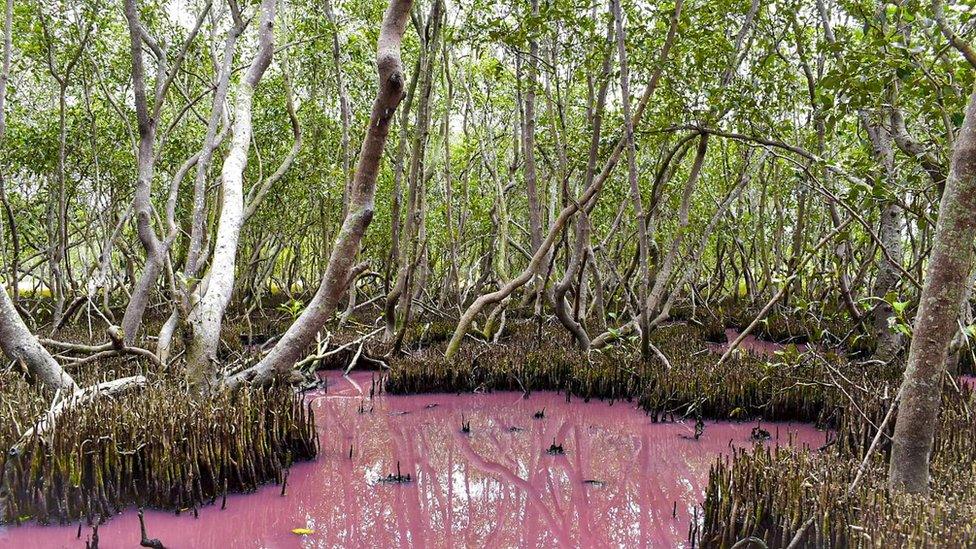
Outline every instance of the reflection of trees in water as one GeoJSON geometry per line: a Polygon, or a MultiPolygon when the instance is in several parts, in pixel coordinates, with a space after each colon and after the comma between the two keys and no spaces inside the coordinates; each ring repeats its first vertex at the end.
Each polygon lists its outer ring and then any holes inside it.
{"type": "Polygon", "coordinates": [[[700,499],[708,467],[719,453],[727,453],[729,440],[747,441],[750,425],[709,424],[701,441],[692,440],[690,425],[651,424],[645,415],[624,405],[567,403],[561,395],[537,394],[527,401],[505,393],[482,395],[429,395],[377,398],[373,412],[359,413],[360,400],[352,397],[329,397],[316,403],[324,452],[301,512],[313,517],[329,541],[343,544],[415,547],[470,546],[641,546],[674,545],[684,539],[692,511],[700,499]],[[403,474],[410,473],[417,481],[406,485],[373,485],[369,482],[396,470],[398,460],[403,474]],[[551,456],[544,452],[554,440],[566,448],[566,456],[551,456]],[[471,425],[471,434],[461,433],[461,414],[471,425]],[[545,406],[546,419],[533,419],[533,412],[545,406]],[[350,443],[355,450],[352,461],[348,456],[350,443]],[[676,503],[678,518],[671,517],[676,503]]]}
{"type": "MultiPolygon", "coordinates": [[[[565,402],[564,396],[540,393],[527,400],[506,392],[484,395],[427,395],[379,398],[360,415],[360,392],[339,377],[327,395],[312,397],[323,451],[319,459],[292,467],[286,497],[279,497],[280,488],[272,485],[254,494],[229,497],[226,511],[217,505],[200,509],[200,519],[147,510],[146,519],[150,534],[167,542],[193,540],[192,546],[295,546],[293,528],[306,527],[316,531],[301,543],[318,547],[478,547],[629,546],[675,546],[685,539],[692,509],[701,498],[708,468],[720,453],[728,453],[730,439],[746,445],[753,423],[707,425],[700,441],[694,441],[692,424],[651,424],[647,416],[623,404],[565,402]],[[399,460],[402,472],[416,479],[410,484],[377,483],[379,477],[395,472],[399,460]],[[565,455],[552,456],[545,451],[554,440],[565,448],[565,455]],[[471,424],[471,435],[461,433],[461,413],[471,424]],[[545,419],[533,419],[534,412],[546,408],[545,419]],[[676,501],[678,518],[670,516],[676,501]]],[[[134,513],[114,518],[99,529],[101,537],[123,547],[137,546],[139,529],[134,513]]],[[[30,531],[34,537],[22,547],[61,547],[76,541],[74,527],[8,531],[7,535],[30,531]]],[[[800,441],[820,445],[824,436],[805,426],[800,441]]],[[[762,424],[784,444],[790,437],[782,426],[762,424]]],[[[357,379],[368,394],[370,375],[357,379]]],[[[17,545],[0,536],[0,546],[17,545]]]]}

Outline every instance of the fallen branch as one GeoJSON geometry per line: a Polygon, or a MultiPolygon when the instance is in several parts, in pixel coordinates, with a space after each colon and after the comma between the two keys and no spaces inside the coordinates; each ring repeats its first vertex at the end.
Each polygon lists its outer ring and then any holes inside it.
{"type": "Polygon", "coordinates": [[[84,358],[77,358],[59,355],[61,359],[68,361],[67,366],[77,367],[110,357],[124,355],[130,355],[145,358],[157,366],[163,365],[157,356],[149,350],[132,346],[117,347],[112,343],[106,343],[102,345],[94,346],[75,344],[46,339],[41,339],[40,343],[46,347],[58,349],[62,351],[81,353],[93,353],[89,356],[84,358]]]}
{"type": "Polygon", "coordinates": [[[145,358],[157,366],[161,367],[162,363],[155,353],[143,348],[126,345],[120,328],[113,326],[106,331],[111,341],[103,344],[94,346],[39,338],[38,340],[44,347],[56,349],[62,352],[67,352],[91,354],[92,355],[81,359],[63,356],[60,357],[67,360],[75,367],[94,362],[109,357],[123,355],[131,355],[145,358]]]}
{"type": "Polygon", "coordinates": [[[316,362],[334,355],[358,344],[360,345],[360,349],[357,355],[361,354],[362,344],[369,339],[381,332],[384,328],[379,328],[367,334],[366,334],[355,340],[323,353],[314,354],[307,357],[295,365],[295,368],[300,370],[316,362]]]}
{"type": "Polygon", "coordinates": [[[362,353],[363,347],[366,341],[364,340],[360,342],[360,343],[356,353],[345,370],[343,375],[348,375],[358,361],[362,353]]]}
{"type": "Polygon", "coordinates": [[[659,348],[649,341],[648,342],[649,349],[653,352],[655,356],[660,359],[665,367],[665,369],[670,370],[672,367],[670,362],[667,357],[659,348]]]}

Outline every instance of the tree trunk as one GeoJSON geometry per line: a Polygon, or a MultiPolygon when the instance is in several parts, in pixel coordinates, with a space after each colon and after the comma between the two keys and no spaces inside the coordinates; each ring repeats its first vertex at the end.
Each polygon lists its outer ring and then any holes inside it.
{"type": "Polygon", "coordinates": [[[387,296],[385,306],[385,338],[390,341],[399,327],[405,325],[408,319],[404,313],[412,296],[409,286],[418,264],[424,237],[424,204],[426,192],[425,158],[430,125],[430,109],[432,97],[434,70],[442,16],[441,12],[442,4],[440,0],[434,0],[425,31],[424,53],[420,68],[421,76],[419,101],[416,115],[408,176],[407,205],[404,228],[398,247],[402,254],[399,258],[399,266],[395,284],[387,296]]]}
{"type": "MultiPolygon", "coordinates": [[[[421,71],[422,56],[418,56],[410,82],[407,88],[403,107],[400,111],[399,120],[397,152],[393,166],[393,193],[391,207],[391,242],[384,275],[384,292],[389,293],[392,273],[394,269],[398,270],[400,254],[402,191],[402,182],[404,175],[404,160],[406,156],[409,133],[409,115],[421,71]]],[[[345,203],[343,209],[347,209],[345,203]]]]}
{"type": "MultiPolygon", "coordinates": [[[[53,390],[58,390],[70,394],[77,390],[77,386],[71,376],[64,371],[47,350],[43,348],[21,319],[11,298],[5,288],[0,288],[0,348],[9,359],[24,365],[31,376],[53,390]]],[[[7,0],[5,4],[3,65],[0,75],[0,143],[4,141],[6,128],[5,105],[5,96],[10,67],[13,5],[13,0],[7,0]]],[[[12,213],[8,209],[7,213],[11,223],[11,230],[14,231],[12,213]]],[[[13,275],[15,292],[16,288],[17,271],[13,275]]],[[[0,182],[0,193],[4,191],[0,182]]]]}
{"type": "MultiPolygon", "coordinates": [[[[590,265],[596,275],[594,283],[600,285],[595,258],[590,243],[590,226],[586,211],[579,213],[575,223],[575,234],[576,244],[572,250],[568,265],[563,277],[555,286],[553,292],[553,304],[555,314],[562,324],[574,337],[581,350],[588,351],[590,346],[590,339],[583,325],[569,314],[565,297],[577,275],[576,270],[584,267],[588,256],[591,260],[590,265]]],[[[592,83],[590,87],[590,104],[588,116],[591,128],[588,158],[582,187],[586,189],[592,184],[596,168],[596,164],[602,133],[602,124],[614,51],[610,45],[613,39],[613,25],[607,25],[607,53],[604,58],[595,99],[592,83]]],[[[605,325],[605,312],[602,293],[602,288],[596,287],[597,323],[601,327],[605,325]]]]}
{"type": "MultiPolygon", "coordinates": [[[[900,206],[893,199],[882,204],[879,234],[882,257],[878,263],[878,272],[874,286],[874,297],[878,300],[874,309],[872,323],[878,346],[873,357],[887,362],[896,356],[903,345],[903,336],[889,327],[889,318],[895,314],[893,308],[887,299],[889,294],[896,291],[901,278],[899,270],[887,257],[901,262],[904,255],[902,240],[903,217],[900,206]]],[[[883,125],[871,123],[866,114],[861,112],[862,123],[869,135],[876,160],[881,168],[878,178],[883,178],[889,191],[893,192],[897,182],[891,134],[883,125]]]]}
{"type": "MultiPolygon", "coordinates": [[[[7,198],[5,182],[4,166],[0,166],[0,198],[11,235],[12,243],[9,286],[13,307],[17,308],[19,297],[19,261],[20,249],[19,236],[12,206],[7,198]]],[[[13,0],[6,0],[5,5],[4,47],[3,54],[2,72],[0,72],[0,145],[4,143],[6,122],[5,109],[5,99],[7,83],[9,79],[12,52],[13,0]]]]}
{"type": "MultiPolygon", "coordinates": [[[[530,241],[531,246],[530,253],[534,254],[539,248],[543,242],[541,210],[539,199],[536,164],[535,159],[535,141],[536,119],[535,111],[536,89],[538,85],[538,62],[539,50],[538,41],[530,35],[529,42],[528,69],[528,78],[524,102],[524,110],[522,120],[522,140],[524,160],[523,167],[529,213],[530,241]]],[[[545,274],[544,270],[548,261],[542,261],[535,274],[540,280],[539,284],[546,283],[541,279],[545,274]]],[[[538,0],[531,0],[532,17],[539,17],[539,5],[538,0]]]]}
{"type": "Polygon", "coordinates": [[[217,135],[224,113],[224,106],[229,90],[236,43],[246,24],[235,14],[233,23],[227,32],[224,44],[224,48],[206,133],[196,166],[193,193],[190,236],[184,270],[188,286],[185,290],[187,294],[192,291],[193,281],[205,260],[204,246],[207,216],[206,199],[208,183],[208,174],[213,156],[221,140],[217,135]]]}
{"type": "Polygon", "coordinates": [[[243,173],[247,163],[252,130],[252,110],[254,93],[273,57],[274,49],[274,24],[276,0],[263,0],[261,4],[261,19],[259,31],[259,50],[237,91],[231,147],[222,167],[222,207],[218,224],[212,264],[205,289],[188,320],[191,333],[187,348],[187,380],[191,388],[205,394],[215,379],[216,355],[224,313],[231,299],[235,278],[236,255],[244,216],[243,173]]]}
{"type": "Polygon", "coordinates": [[[155,165],[155,147],[157,124],[167,89],[172,82],[211,5],[208,1],[183,45],[172,67],[172,72],[168,72],[165,52],[148,34],[140,21],[137,0],[124,0],[124,11],[129,31],[134,103],[136,112],[139,137],[137,148],[137,179],[133,202],[138,238],[146,253],[146,259],[143,272],[131,295],[124,314],[122,326],[125,345],[133,345],[153,289],[163,269],[166,253],[164,245],[152,226],[152,216],[151,189],[155,165]],[[144,43],[155,52],[158,62],[153,107],[150,111],[146,87],[146,81],[142,47],[144,43]]]}
{"type": "Polygon", "coordinates": [[[267,356],[256,365],[228,379],[228,386],[234,387],[248,381],[256,385],[268,384],[278,376],[285,377],[325,323],[333,314],[339,301],[349,284],[354,261],[362,239],[373,216],[377,175],[391,122],[397,107],[404,97],[404,79],[400,54],[400,45],[410,13],[412,0],[392,0],[384,16],[378,41],[376,65],[379,78],[379,87],[363,142],[350,199],[348,212],[338,236],[319,288],[309,305],[287,331],[267,356]]]}
{"type": "Polygon", "coordinates": [[[143,39],[136,0],[125,0],[125,11],[130,33],[130,51],[132,58],[133,91],[136,109],[139,137],[137,152],[137,179],[133,205],[138,237],[146,253],[146,259],[143,272],[131,296],[123,317],[122,325],[125,343],[130,346],[134,342],[152,291],[163,268],[162,244],[152,227],[151,187],[154,174],[156,121],[150,117],[147,99],[142,47],[143,39]]]}
{"type": "Polygon", "coordinates": [[[450,126],[451,110],[453,106],[453,78],[452,80],[448,44],[446,39],[442,45],[443,51],[442,55],[446,89],[445,104],[442,116],[441,130],[443,143],[444,165],[443,169],[444,185],[444,220],[448,242],[449,260],[441,297],[441,306],[448,299],[456,299],[459,293],[460,277],[458,271],[460,263],[454,218],[453,205],[452,159],[451,155],[450,126]]]}
{"type": "MultiPolygon", "coordinates": [[[[617,36],[617,45],[620,69],[620,86],[621,90],[628,165],[628,174],[630,197],[638,224],[638,238],[639,270],[640,274],[638,322],[641,330],[641,355],[646,362],[650,357],[648,294],[650,284],[648,227],[644,212],[642,197],[638,182],[638,170],[636,160],[636,149],[629,93],[629,74],[626,47],[626,34],[623,18],[623,11],[619,0],[611,0],[611,8],[614,14],[617,36]]],[[[704,156],[704,144],[700,155],[704,156]]],[[[682,212],[687,211],[683,206],[682,212]]],[[[706,142],[703,136],[702,143],[706,142]]]]}
{"type": "Polygon", "coordinates": [[[342,168],[344,188],[343,198],[345,208],[353,179],[351,169],[351,151],[349,146],[351,119],[351,108],[342,67],[343,63],[340,46],[340,38],[339,27],[333,9],[331,0],[325,0],[324,7],[327,17],[331,25],[335,27],[332,39],[332,57],[336,72],[336,84],[339,97],[340,114],[342,126],[340,145],[342,157],[342,168]]]}
{"type": "Polygon", "coordinates": [[[900,396],[901,401],[897,416],[889,467],[889,484],[892,489],[912,493],[926,493],[929,488],[929,464],[940,405],[943,377],[949,344],[956,330],[956,321],[973,257],[973,242],[976,237],[976,90],[969,99],[963,124],[955,143],[949,175],[941,202],[928,271],[921,295],[900,396]]]}
{"type": "MultiPolygon", "coordinates": [[[[496,291],[479,297],[463,313],[445,352],[445,357],[450,360],[458,351],[462,341],[478,314],[487,306],[502,301],[533,278],[534,273],[544,265],[550,250],[570,218],[581,209],[591,210],[595,204],[603,187],[620,158],[625,146],[625,139],[619,139],[616,144],[603,169],[591,185],[580,195],[579,199],[568,204],[553,222],[546,237],[541,246],[531,258],[529,264],[521,274],[496,291]]],[[[671,19],[668,34],[658,56],[658,67],[645,87],[641,99],[634,112],[633,121],[634,127],[640,122],[647,105],[657,86],[676,36],[678,22],[683,0],[677,0],[671,19]]]]}

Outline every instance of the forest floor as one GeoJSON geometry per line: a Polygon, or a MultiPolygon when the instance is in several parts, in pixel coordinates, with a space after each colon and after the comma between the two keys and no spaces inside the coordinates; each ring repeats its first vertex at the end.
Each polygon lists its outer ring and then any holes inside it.
{"type": "MultiPolygon", "coordinates": [[[[442,356],[454,324],[437,319],[421,320],[409,331],[404,355],[390,357],[366,319],[324,336],[307,369],[343,371],[355,357],[353,386],[336,373],[300,398],[287,388],[215,396],[213,402],[195,403],[181,388],[179,374],[130,358],[116,358],[73,371],[85,383],[137,372],[151,377],[149,389],[117,399],[102,399],[61,419],[52,435],[33,437],[22,455],[3,455],[3,522],[96,523],[134,505],[208,517],[229,498],[227,521],[242,509],[315,509],[320,536],[356,534],[355,524],[335,525],[320,493],[346,491],[332,499],[363,507],[362,519],[388,505],[409,503],[384,491],[370,500],[365,486],[395,475],[395,461],[418,480],[412,502],[431,516],[392,522],[376,542],[391,541],[444,511],[450,477],[438,478],[462,464],[499,498],[512,497],[537,523],[523,541],[555,539],[579,544],[581,529],[563,528],[557,520],[580,512],[580,505],[559,500],[574,494],[538,463],[549,444],[563,447],[567,461],[588,485],[588,508],[602,497],[589,494],[598,484],[635,475],[633,483],[603,487],[608,507],[647,491],[640,486],[660,485],[665,495],[637,507],[654,519],[640,532],[646,536],[659,525],[669,540],[709,547],[728,547],[752,535],[770,547],[786,547],[797,535],[801,546],[919,546],[940,538],[960,547],[973,544],[976,525],[976,398],[971,387],[949,378],[933,468],[934,496],[925,509],[912,497],[891,498],[883,488],[890,422],[884,422],[899,381],[899,368],[848,358],[823,331],[813,338],[795,318],[772,321],[720,366],[716,364],[725,340],[739,327],[732,315],[715,322],[675,321],[656,330],[651,340],[667,359],[642,360],[630,343],[587,354],[577,352],[559,326],[513,317],[496,344],[470,338],[452,362],[442,356]],[[828,434],[801,425],[796,445],[777,443],[779,422],[807,422],[828,434]],[[629,473],[601,468],[611,456],[621,463],[672,464],[665,479],[656,465],[629,473]],[[552,421],[513,443],[527,416],[542,411],[552,421]],[[472,459],[509,455],[508,468],[476,467],[472,459]],[[571,435],[595,426],[603,434],[583,445],[571,435]],[[523,485],[534,466],[549,473],[523,485]],[[271,503],[286,483],[289,503],[271,503]],[[256,489],[259,493],[240,498],[225,494],[256,489]],[[350,484],[337,480],[345,473],[363,482],[350,484]],[[544,504],[528,503],[542,487],[544,504]],[[379,409],[383,420],[363,419],[379,409]],[[462,441],[478,441],[474,454],[462,441]],[[319,455],[315,465],[296,464],[319,455]],[[425,463],[418,455],[440,455],[425,463]]],[[[0,412],[0,447],[12,447],[50,402],[27,386],[18,371],[0,373],[0,394],[9,405],[0,412]]],[[[248,364],[287,321],[280,314],[227,327],[221,357],[230,364],[248,364]]],[[[62,535],[66,529],[26,527],[0,530],[0,541],[62,535]]],[[[609,521],[609,508],[591,515],[593,535],[612,541],[625,530],[609,521]]],[[[501,510],[472,504],[461,520],[473,532],[501,510]]],[[[316,526],[288,511],[268,527],[290,539],[292,528],[316,526]]],[[[132,513],[103,527],[102,540],[132,535],[132,513]]],[[[97,343],[84,327],[74,327],[58,337],[77,342],[97,343]]],[[[150,531],[174,532],[166,515],[148,514],[150,531]]],[[[203,520],[185,533],[223,532],[203,520]]],[[[462,527],[423,532],[425,536],[462,535],[462,527]]],[[[240,531],[253,536],[266,520],[240,531]]],[[[77,543],[92,535],[87,526],[77,543]]]]}

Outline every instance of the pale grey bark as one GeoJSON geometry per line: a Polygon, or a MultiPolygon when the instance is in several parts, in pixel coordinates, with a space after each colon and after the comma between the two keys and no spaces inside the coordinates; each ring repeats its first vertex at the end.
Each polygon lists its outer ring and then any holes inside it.
{"type": "Polygon", "coordinates": [[[6,291],[0,291],[0,347],[9,359],[23,364],[34,379],[53,389],[59,389],[70,392],[76,390],[77,386],[71,376],[64,371],[47,350],[43,348],[21,319],[6,291]]]}
{"type": "Polygon", "coordinates": [[[54,300],[52,315],[52,325],[56,327],[60,325],[64,309],[69,273],[69,264],[67,255],[69,222],[68,218],[66,168],[67,152],[67,91],[71,82],[72,74],[87,46],[93,27],[92,23],[87,23],[80,43],[70,56],[65,66],[60,68],[55,59],[54,40],[50,34],[43,8],[39,8],[38,13],[44,40],[47,65],[50,74],[58,84],[58,119],[59,137],[58,141],[57,184],[56,201],[50,201],[48,214],[49,234],[49,267],[51,275],[50,287],[52,291],[54,300]]]}
{"type": "MultiPolygon", "coordinates": [[[[889,200],[882,204],[880,226],[878,232],[883,257],[878,263],[878,271],[874,285],[874,296],[877,302],[873,312],[873,327],[877,343],[877,348],[874,357],[880,360],[891,360],[901,348],[904,342],[903,336],[889,327],[889,319],[894,316],[894,310],[888,300],[889,294],[896,293],[901,277],[897,266],[885,259],[889,256],[900,263],[904,253],[902,241],[903,215],[897,200],[889,200]]],[[[872,123],[867,114],[862,111],[861,116],[862,125],[868,134],[876,160],[880,168],[879,178],[883,178],[888,191],[893,194],[897,193],[898,177],[895,166],[891,132],[881,124],[872,123]]]]}
{"type": "Polygon", "coordinates": [[[458,297],[460,278],[458,271],[460,264],[455,226],[453,206],[454,201],[451,158],[450,121],[454,95],[453,79],[451,75],[450,56],[450,51],[446,40],[442,42],[443,72],[446,82],[445,105],[442,116],[441,131],[443,143],[444,165],[443,169],[444,187],[444,218],[448,240],[449,256],[449,262],[440,301],[442,305],[447,298],[454,298],[458,297]]]}
{"type": "Polygon", "coordinates": [[[407,200],[404,225],[398,246],[399,266],[395,283],[386,298],[385,309],[385,338],[390,341],[399,327],[405,325],[408,320],[405,313],[413,294],[409,287],[418,265],[424,244],[425,229],[424,206],[426,192],[425,157],[430,125],[430,110],[432,98],[434,71],[442,17],[442,1],[435,0],[432,5],[427,24],[424,46],[420,68],[419,96],[411,148],[410,164],[407,174],[407,200]]]}
{"type": "Polygon", "coordinates": [[[943,3],[942,0],[932,0],[931,3],[934,18],[942,33],[953,47],[957,49],[970,64],[976,67],[976,52],[970,44],[955,33],[950,27],[944,15],[943,3]]]}
{"type": "Polygon", "coordinates": [[[252,187],[246,198],[243,217],[245,223],[254,215],[270,191],[291,167],[298,155],[303,145],[302,131],[296,111],[290,77],[287,72],[283,72],[283,79],[286,96],[286,109],[292,129],[293,141],[292,146],[275,171],[259,184],[252,187]]]}
{"type": "MultiPolygon", "coordinates": [[[[539,72],[538,63],[539,49],[538,40],[530,34],[529,41],[528,67],[522,124],[522,138],[524,162],[523,166],[529,212],[530,252],[534,254],[542,244],[542,214],[538,191],[537,170],[535,159],[535,142],[536,120],[535,106],[539,72]]],[[[535,274],[540,277],[539,284],[546,284],[541,278],[545,275],[544,270],[549,261],[543,261],[535,274]]],[[[533,18],[539,16],[539,0],[530,0],[533,18]]]]}
{"type": "Polygon", "coordinates": [[[289,328],[272,350],[256,365],[228,379],[227,383],[231,388],[247,382],[257,385],[268,384],[276,378],[287,378],[293,367],[320,329],[333,315],[356,270],[353,265],[362,239],[374,214],[376,183],[384,148],[395,111],[404,97],[405,82],[401,60],[400,47],[413,0],[392,0],[384,16],[378,40],[376,64],[379,81],[379,87],[362,146],[353,185],[349,197],[350,204],[320,285],[314,297],[302,314],[289,328]]]}
{"type": "MultiPolygon", "coordinates": [[[[650,319],[661,316],[659,310],[667,287],[671,280],[683,241],[689,226],[690,202],[703,166],[708,144],[708,132],[698,131],[699,142],[695,158],[684,187],[678,213],[678,227],[668,252],[656,272],[653,285],[648,293],[644,292],[636,298],[634,313],[637,319],[626,323],[618,330],[604,332],[591,342],[591,347],[598,348],[604,346],[624,333],[630,333],[642,324],[646,326],[642,331],[642,353],[645,357],[649,356],[648,351],[651,347],[647,338],[649,330],[655,325],[650,319]]],[[[753,0],[735,40],[735,45],[730,64],[721,75],[720,82],[723,87],[730,85],[737,69],[750,49],[752,41],[752,31],[761,5],[759,0],[753,0]]],[[[665,160],[654,186],[663,183],[663,178],[672,157],[681,147],[680,143],[665,160]]],[[[656,204],[652,204],[649,221],[641,216],[644,226],[644,230],[650,232],[654,224],[654,215],[657,211],[656,204]]],[[[730,108],[721,109],[716,106],[711,111],[716,121],[720,120],[729,112],[730,108]]],[[[622,217],[623,207],[614,223],[614,230],[622,217]]],[[[627,281],[623,280],[626,289],[627,281]]]]}
{"type": "MultiPolygon", "coordinates": [[[[590,230],[588,214],[584,211],[579,213],[575,233],[575,244],[570,256],[570,260],[563,277],[553,290],[554,312],[557,318],[563,325],[572,334],[581,350],[588,351],[590,347],[590,339],[586,330],[583,326],[573,315],[566,298],[566,294],[579,274],[581,269],[585,269],[584,261],[586,261],[590,230]]],[[[577,289],[577,293],[584,292],[584,285],[580,284],[577,289]]]]}
{"type": "MultiPolygon", "coordinates": [[[[195,167],[202,154],[198,152],[186,160],[180,167],[171,180],[170,187],[165,209],[167,232],[163,245],[168,251],[179,235],[180,231],[176,218],[177,202],[181,183],[189,171],[195,167]]],[[[156,357],[164,364],[168,362],[172,346],[172,339],[180,320],[179,306],[174,306],[173,311],[163,324],[157,337],[156,352],[156,357]]],[[[183,284],[177,280],[175,273],[169,273],[173,287],[172,292],[177,299],[185,296],[183,284]]],[[[218,141],[222,141],[227,132],[226,125],[218,137],[218,141]]],[[[167,262],[171,269],[171,263],[167,262]]]]}
{"type": "MultiPolygon", "coordinates": [[[[644,213],[643,202],[638,182],[638,170],[636,160],[636,148],[629,92],[629,71],[626,48],[626,32],[620,0],[610,0],[616,26],[620,78],[628,168],[628,175],[630,198],[638,224],[638,239],[639,300],[638,323],[641,329],[641,355],[646,361],[650,356],[648,294],[650,286],[650,275],[649,258],[650,250],[647,220],[644,213]]],[[[674,242],[681,236],[687,223],[687,201],[690,197],[690,193],[686,191],[682,206],[682,224],[674,242]]],[[[689,187],[693,188],[704,156],[704,144],[701,148],[701,160],[697,159],[689,187]]],[[[704,135],[701,142],[707,142],[704,135]]],[[[665,268],[671,264],[666,262],[665,268]]]]}
{"type": "MultiPolygon", "coordinates": [[[[71,376],[64,371],[47,350],[43,348],[24,323],[16,309],[13,301],[4,288],[0,288],[0,348],[7,357],[25,366],[31,376],[54,391],[60,391],[70,394],[76,390],[77,386],[71,376]]],[[[4,21],[4,44],[2,72],[0,72],[0,143],[4,141],[6,128],[5,105],[6,89],[10,68],[13,0],[7,0],[4,21]]]]}
{"type": "Polygon", "coordinates": [[[352,157],[350,146],[351,107],[346,84],[342,69],[343,61],[340,46],[340,36],[338,23],[334,13],[331,0],[325,0],[324,7],[328,20],[334,28],[332,40],[332,52],[333,62],[336,72],[336,83],[339,96],[340,116],[342,124],[342,130],[340,144],[344,182],[344,209],[353,179],[351,168],[352,157]]]}
{"type": "MultiPolygon", "coordinates": [[[[577,200],[573,201],[563,209],[553,223],[546,238],[521,274],[508,282],[498,290],[478,297],[461,316],[445,353],[446,359],[451,359],[458,351],[462,341],[477,316],[485,307],[502,301],[507,298],[517,289],[528,283],[547,258],[548,253],[570,219],[582,208],[592,208],[605,184],[621,156],[625,146],[625,139],[620,139],[611,153],[603,169],[592,185],[583,192],[577,200]]],[[[659,55],[659,66],[645,87],[640,101],[634,112],[633,125],[637,126],[658,83],[676,34],[682,2],[677,0],[667,37],[659,55]]]]}
{"type": "MultiPolygon", "coordinates": [[[[596,285],[597,323],[604,328],[605,314],[602,290],[598,268],[590,243],[590,228],[588,212],[584,210],[579,213],[575,223],[575,244],[567,267],[562,279],[553,288],[553,306],[556,317],[574,337],[581,350],[588,351],[590,347],[590,338],[583,324],[570,314],[566,296],[577,276],[578,269],[585,268],[586,259],[590,259],[589,266],[594,272],[594,280],[596,285]]],[[[614,25],[607,25],[607,54],[604,59],[597,89],[594,95],[592,82],[590,86],[590,97],[592,105],[589,112],[591,131],[587,163],[582,188],[588,188],[593,181],[602,133],[602,125],[607,93],[610,81],[610,73],[615,49],[609,46],[613,40],[614,25]]],[[[582,292],[584,288],[580,287],[577,291],[582,292]]],[[[630,125],[632,133],[632,119],[630,125]]]]}
{"type": "MultiPolygon", "coordinates": [[[[646,304],[650,317],[648,324],[649,329],[655,328],[670,317],[670,310],[675,298],[683,287],[689,282],[700,266],[700,260],[706,248],[718,225],[722,220],[732,203],[738,200],[744,190],[750,183],[752,176],[748,155],[744,160],[740,180],[719,205],[701,235],[695,249],[682,262],[684,267],[666,300],[662,303],[665,285],[670,280],[662,278],[654,278],[661,281],[660,287],[656,283],[654,288],[660,288],[660,292],[655,298],[653,302],[646,304]]],[[[623,336],[628,335],[639,327],[635,319],[617,329],[602,333],[592,341],[591,347],[595,349],[602,348],[623,336]]]]}
{"type": "MultiPolygon", "coordinates": [[[[244,31],[245,24],[235,2],[231,2],[232,22],[225,39],[223,53],[219,67],[217,81],[204,141],[196,164],[191,215],[191,230],[184,270],[185,276],[189,279],[195,278],[200,271],[204,249],[207,211],[206,200],[208,181],[207,177],[215,150],[219,145],[218,132],[224,116],[224,107],[229,91],[236,44],[239,37],[244,31]]],[[[191,287],[183,291],[190,292],[194,284],[188,280],[186,284],[191,287]]]]}
{"type": "MultiPolygon", "coordinates": [[[[893,315],[893,309],[885,299],[888,293],[894,291],[904,272],[901,262],[904,254],[901,238],[901,232],[903,223],[901,210],[893,199],[882,203],[880,215],[881,219],[878,237],[878,242],[883,257],[878,261],[878,273],[874,287],[874,297],[879,300],[874,309],[872,321],[874,334],[877,341],[876,357],[881,360],[891,360],[903,345],[903,337],[888,327],[889,318],[893,315]]],[[[877,176],[886,182],[889,192],[896,193],[897,181],[892,144],[893,139],[891,130],[883,124],[872,121],[868,112],[861,108],[858,113],[861,126],[867,134],[880,174],[877,176]]],[[[827,42],[834,47],[837,43],[830,20],[830,16],[823,0],[815,0],[827,42]]],[[[835,48],[834,57],[838,63],[843,64],[844,58],[840,50],[835,48]]]]}
{"type": "Polygon", "coordinates": [[[414,68],[399,117],[397,153],[393,165],[393,188],[391,210],[391,243],[384,278],[384,289],[389,293],[390,285],[391,271],[398,268],[401,253],[400,246],[401,233],[402,185],[404,177],[404,163],[407,153],[409,140],[409,116],[417,86],[420,78],[423,56],[419,55],[415,63],[414,68]]]}
{"type": "MultiPolygon", "coordinates": [[[[619,160],[625,146],[625,139],[619,139],[604,168],[592,185],[583,192],[577,200],[573,201],[563,209],[553,222],[545,239],[521,274],[507,283],[498,290],[481,296],[475,300],[461,316],[445,353],[446,358],[451,359],[458,351],[462,341],[477,316],[486,306],[500,302],[509,297],[511,293],[531,280],[534,274],[546,260],[549,251],[570,218],[582,208],[592,208],[609,176],[619,160]]],[[[640,101],[634,113],[633,122],[635,126],[641,119],[644,111],[658,83],[670,50],[675,38],[682,2],[677,0],[666,40],[659,54],[659,65],[645,88],[640,101]]]]}
{"type": "Polygon", "coordinates": [[[697,185],[703,166],[708,144],[708,134],[703,134],[700,139],[690,172],[684,188],[678,214],[678,225],[669,250],[655,276],[653,286],[648,297],[645,306],[651,314],[657,314],[665,290],[674,270],[681,245],[688,230],[690,219],[690,199],[697,185]]]}
{"type": "Polygon", "coordinates": [[[274,51],[274,27],[276,0],[262,0],[260,8],[260,26],[258,30],[258,51],[236,92],[231,147],[221,169],[222,187],[221,213],[218,222],[215,247],[207,284],[187,319],[191,333],[187,348],[187,380],[191,388],[200,393],[206,393],[217,380],[215,364],[223,317],[232,295],[235,279],[236,256],[244,215],[243,173],[247,163],[252,130],[252,110],[254,93],[272,60],[274,51]]]}
{"type": "MultiPolygon", "coordinates": [[[[19,298],[19,263],[20,247],[16,221],[12,207],[7,197],[5,178],[6,166],[0,165],[0,197],[11,236],[12,251],[11,249],[10,276],[9,285],[14,308],[16,308],[19,298]]],[[[6,121],[5,108],[7,83],[9,79],[12,49],[13,0],[6,0],[5,4],[3,57],[2,70],[0,74],[0,145],[4,144],[5,136],[6,121]]]]}
{"type": "MultiPolygon", "coordinates": [[[[347,214],[348,200],[353,180],[353,174],[351,169],[352,155],[350,144],[351,109],[349,97],[342,67],[343,63],[340,45],[339,27],[332,6],[331,0],[326,0],[324,4],[327,17],[330,23],[335,28],[332,41],[332,54],[336,75],[336,84],[339,97],[340,114],[342,125],[340,144],[342,159],[342,169],[344,180],[343,205],[343,218],[347,214]]],[[[358,293],[357,286],[354,280],[349,286],[347,306],[340,320],[340,327],[344,325],[355,311],[358,293]]]]}
{"type": "Polygon", "coordinates": [[[946,180],[945,167],[935,154],[924,144],[913,137],[909,131],[901,109],[893,106],[890,111],[891,134],[899,149],[907,156],[917,161],[927,173],[934,184],[942,188],[946,180]]]}

